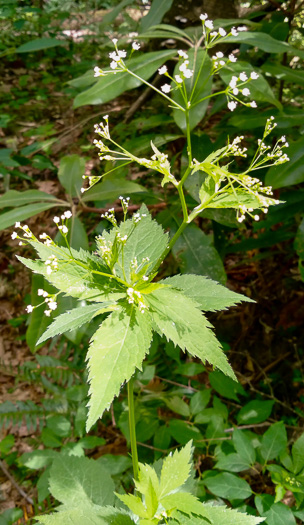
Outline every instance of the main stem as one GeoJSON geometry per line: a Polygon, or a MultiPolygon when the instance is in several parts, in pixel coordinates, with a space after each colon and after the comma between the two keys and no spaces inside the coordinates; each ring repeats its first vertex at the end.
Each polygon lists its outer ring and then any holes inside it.
{"type": "Polygon", "coordinates": [[[128,396],[129,418],[129,429],[130,433],[131,451],[133,468],[134,478],[136,481],[138,478],[139,471],[138,462],[137,444],[136,440],[135,419],[134,405],[133,386],[134,380],[132,377],[127,384],[128,392],[128,396]]]}

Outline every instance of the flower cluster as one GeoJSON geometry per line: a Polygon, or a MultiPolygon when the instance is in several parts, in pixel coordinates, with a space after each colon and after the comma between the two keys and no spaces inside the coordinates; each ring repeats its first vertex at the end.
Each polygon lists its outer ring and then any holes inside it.
{"type": "Polygon", "coordinates": [[[228,59],[225,59],[224,54],[220,51],[213,56],[212,57],[212,74],[214,74],[218,72],[222,67],[229,65],[229,63],[233,63],[237,62],[237,58],[233,53],[229,54],[228,59]]]}
{"type": "Polygon", "coordinates": [[[137,304],[141,313],[144,313],[145,309],[147,309],[148,308],[144,301],[140,292],[131,287],[130,286],[127,290],[127,299],[129,304],[137,304]]]}
{"type": "Polygon", "coordinates": [[[44,305],[48,306],[46,310],[44,310],[44,314],[49,317],[51,315],[52,311],[56,310],[58,305],[56,301],[57,294],[54,295],[50,294],[42,289],[38,289],[37,293],[39,297],[45,298],[43,302],[35,306],[29,304],[26,308],[27,313],[31,313],[37,308],[43,305],[44,305]]]}
{"type": "Polygon", "coordinates": [[[108,211],[102,214],[101,213],[101,218],[104,218],[108,220],[113,226],[117,226],[117,221],[115,216],[115,212],[114,208],[110,208],[108,211]]]}
{"type": "Polygon", "coordinates": [[[54,223],[57,225],[59,230],[64,237],[67,235],[69,230],[68,229],[66,221],[72,217],[72,214],[69,210],[63,213],[60,217],[56,216],[53,219],[54,223]],[[59,224],[60,222],[61,220],[61,224],[59,224]]]}
{"type": "MultiPolygon", "coordinates": [[[[188,67],[189,65],[188,54],[182,50],[178,50],[179,64],[178,68],[180,73],[174,76],[174,78],[171,77],[168,72],[167,66],[163,65],[162,67],[158,69],[159,74],[167,76],[170,80],[174,82],[175,87],[180,87],[184,80],[191,78],[193,75],[193,71],[188,67]]],[[[170,84],[164,84],[161,88],[162,92],[166,94],[170,92],[172,88],[170,84]]]]}
{"type": "Polygon", "coordinates": [[[228,102],[227,106],[232,112],[236,108],[238,103],[239,103],[247,107],[256,108],[257,106],[256,101],[246,102],[240,99],[240,95],[246,97],[250,96],[250,92],[249,88],[244,86],[250,82],[259,78],[259,76],[255,71],[251,72],[249,79],[245,72],[241,72],[238,77],[233,75],[226,89],[226,94],[228,102]]]}
{"type": "Polygon", "coordinates": [[[142,214],[139,212],[133,214],[132,219],[134,223],[135,224],[139,223],[143,217],[146,217],[146,214],[142,214]]]}
{"type": "MultiPolygon", "coordinates": [[[[124,50],[119,50],[117,46],[118,41],[115,37],[112,41],[115,47],[115,51],[109,53],[109,58],[111,59],[110,66],[110,70],[102,70],[97,65],[94,69],[94,77],[106,76],[107,74],[112,73],[116,74],[117,71],[126,71],[126,66],[123,59],[127,58],[127,52],[124,50]]],[[[140,48],[140,43],[133,41],[130,56],[130,58],[134,51],[138,51],[140,48]]]]}
{"type": "Polygon", "coordinates": [[[200,19],[202,23],[203,29],[203,34],[205,41],[206,48],[212,48],[224,39],[229,36],[238,36],[239,31],[243,31],[247,28],[243,26],[237,28],[233,27],[228,32],[223,28],[214,29],[213,21],[209,19],[207,14],[200,14],[200,19]]]}
{"type": "Polygon", "coordinates": [[[21,225],[20,222],[16,222],[15,224],[15,228],[23,230],[23,238],[19,236],[17,232],[15,230],[11,235],[11,237],[13,240],[18,239],[20,240],[19,245],[21,246],[25,243],[21,242],[27,238],[34,240],[35,240],[35,236],[33,234],[30,230],[28,226],[29,225],[21,225]]]}
{"type": "Polygon", "coordinates": [[[124,215],[124,219],[125,221],[126,217],[128,211],[129,201],[130,201],[130,197],[125,198],[122,196],[119,197],[123,211],[124,215]]]}
{"type": "Polygon", "coordinates": [[[47,275],[50,275],[52,272],[57,270],[58,268],[58,259],[55,255],[51,255],[45,262],[46,267],[47,265],[46,271],[47,275]]]}
{"type": "Polygon", "coordinates": [[[113,243],[111,241],[107,240],[102,236],[98,236],[96,239],[96,243],[97,245],[98,251],[108,266],[111,266],[112,254],[113,243]]]}
{"type": "Polygon", "coordinates": [[[237,136],[233,141],[232,143],[228,144],[226,150],[223,154],[223,157],[232,156],[236,156],[247,157],[247,148],[241,148],[240,145],[241,142],[244,138],[244,136],[237,136]]]}

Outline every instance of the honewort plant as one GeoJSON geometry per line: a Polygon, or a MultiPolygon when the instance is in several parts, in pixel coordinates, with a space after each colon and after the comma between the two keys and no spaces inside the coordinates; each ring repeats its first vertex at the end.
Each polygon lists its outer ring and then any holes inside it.
{"type": "MultiPolygon", "coordinates": [[[[39,289],[40,305],[27,307],[28,312],[40,307],[48,317],[56,310],[58,293],[79,299],[79,307],[58,316],[39,339],[38,343],[65,332],[75,329],[101,315],[103,320],[92,338],[87,356],[89,385],[90,383],[87,423],[88,432],[111,404],[126,382],[128,391],[130,439],[136,493],[114,497],[110,477],[87,458],[67,457],[62,465],[52,465],[50,492],[63,504],[54,515],[39,517],[39,522],[51,525],[70,523],[76,525],[90,522],[94,524],[189,524],[201,523],[223,525],[235,524],[254,525],[264,520],[222,507],[203,504],[187,489],[192,453],[191,443],[153,467],[139,464],[137,455],[133,393],[133,376],[149,352],[154,332],[173,342],[176,347],[220,370],[233,379],[237,379],[203,312],[223,309],[249,299],[233,292],[206,277],[195,275],[179,275],[159,280],[158,272],[164,260],[186,227],[208,208],[235,208],[239,222],[244,221],[246,214],[258,220],[259,209],[266,213],[270,205],[276,204],[270,187],[264,187],[259,179],[251,176],[252,170],[289,160],[282,150],[288,144],[283,136],[272,149],[264,141],[275,126],[272,118],[268,119],[256,153],[248,168],[240,173],[231,170],[229,157],[246,157],[246,149],[239,146],[243,137],[238,137],[204,159],[193,159],[191,143],[191,130],[195,124],[195,107],[216,94],[196,98],[196,89],[203,63],[209,60],[207,50],[225,39],[227,33],[222,28],[214,32],[212,21],[201,15],[203,34],[194,50],[178,52],[176,69],[172,77],[164,65],[158,71],[168,79],[160,90],[151,85],[179,114],[180,126],[186,130],[188,164],[184,173],[178,176],[168,157],[151,142],[154,155],[149,159],[138,157],[111,139],[108,115],[95,131],[102,139],[94,141],[100,152],[101,160],[135,162],[162,175],[161,185],[172,184],[179,194],[183,221],[172,239],[151,216],[145,204],[128,219],[128,198],[120,197],[124,220],[119,224],[112,208],[104,215],[112,227],[96,238],[95,253],[72,249],[68,242],[69,211],[53,219],[65,241],[66,247],[59,246],[45,233],[36,238],[27,225],[16,224],[18,230],[11,237],[19,239],[20,244],[28,243],[37,251],[38,260],[18,259],[33,271],[45,277],[59,291],[54,295],[39,289]],[[187,205],[184,188],[187,178],[200,176],[199,204],[190,211],[187,205]],[[199,54],[200,68],[195,71],[192,67],[195,54],[199,54]],[[68,488],[67,480],[72,477],[76,482],[68,488]],[[66,481],[63,487],[60,477],[66,481]]],[[[233,111],[238,103],[254,108],[256,103],[243,100],[251,94],[246,86],[258,76],[253,73],[249,79],[244,72],[233,78],[225,91],[229,110],[233,111]]],[[[95,69],[95,75],[126,73],[137,76],[128,66],[126,50],[118,50],[117,40],[113,40],[115,51],[110,53],[110,70],[95,69]]],[[[228,63],[220,52],[211,60],[210,77],[228,63]]],[[[100,177],[89,178],[89,187],[95,184],[100,177]]],[[[131,54],[141,46],[134,41],[131,54]]],[[[227,61],[236,61],[232,54],[227,61]]]]}

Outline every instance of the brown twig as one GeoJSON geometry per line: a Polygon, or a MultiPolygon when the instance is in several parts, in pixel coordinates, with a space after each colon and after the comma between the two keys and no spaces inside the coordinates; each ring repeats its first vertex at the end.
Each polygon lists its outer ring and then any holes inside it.
{"type": "Polygon", "coordinates": [[[18,484],[8,470],[3,461],[0,461],[0,468],[4,474],[10,481],[19,493],[26,501],[32,505],[34,504],[34,503],[33,499],[24,492],[24,491],[18,484]]]}

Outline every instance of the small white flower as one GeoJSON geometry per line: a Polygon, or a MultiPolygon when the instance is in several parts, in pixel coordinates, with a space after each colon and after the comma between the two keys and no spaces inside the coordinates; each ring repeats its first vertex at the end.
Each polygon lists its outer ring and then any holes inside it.
{"type": "Polygon", "coordinates": [[[251,76],[250,74],[251,79],[252,79],[254,80],[259,78],[259,75],[255,72],[251,72],[251,76]]]}
{"type": "Polygon", "coordinates": [[[68,232],[68,230],[67,226],[63,225],[61,229],[61,231],[63,234],[67,234],[68,232]]]}
{"type": "Polygon", "coordinates": [[[217,52],[216,55],[217,58],[223,58],[224,56],[225,55],[221,52],[217,52]]]}
{"type": "Polygon", "coordinates": [[[238,95],[239,91],[238,88],[234,88],[233,91],[232,91],[235,96],[238,95]]]}
{"type": "Polygon", "coordinates": [[[236,87],[238,78],[235,76],[234,75],[231,79],[230,83],[229,81],[229,85],[231,88],[235,88],[236,87]]]}
{"type": "Polygon", "coordinates": [[[13,232],[11,236],[11,237],[13,240],[17,238],[18,236],[17,232],[13,232]]]}
{"type": "Polygon", "coordinates": [[[44,291],[43,294],[42,294],[44,298],[48,297],[48,292],[44,291]]]}
{"type": "Polygon", "coordinates": [[[213,29],[214,25],[213,27],[213,22],[210,20],[206,20],[205,25],[208,29],[213,29]]]}
{"type": "Polygon", "coordinates": [[[80,190],[81,193],[83,193],[87,190],[86,189],[82,187],[80,190]]]}
{"type": "Polygon", "coordinates": [[[229,61],[232,62],[236,62],[237,60],[237,58],[232,54],[231,53],[228,57],[229,61]]]}
{"type": "Polygon", "coordinates": [[[221,60],[220,59],[219,63],[222,67],[223,66],[225,65],[225,61],[221,60]]]}
{"type": "Polygon", "coordinates": [[[177,83],[182,83],[183,81],[183,80],[180,75],[175,75],[175,79],[177,83]]]}
{"type": "Polygon", "coordinates": [[[140,43],[134,41],[132,44],[133,51],[134,50],[139,50],[140,48],[140,43]]]}
{"type": "Polygon", "coordinates": [[[185,78],[191,78],[193,75],[193,71],[189,69],[185,69],[183,73],[185,78]]]}
{"type": "Polygon", "coordinates": [[[51,266],[47,266],[46,271],[47,275],[50,275],[52,273],[52,269],[51,266]]]}
{"type": "Polygon", "coordinates": [[[160,75],[164,75],[168,71],[166,66],[165,65],[163,66],[162,67],[158,69],[158,71],[160,75]]]}
{"type": "Polygon", "coordinates": [[[168,84],[164,84],[166,85],[161,86],[161,90],[165,93],[169,93],[171,90],[171,86],[168,84]]]}
{"type": "Polygon", "coordinates": [[[111,69],[113,69],[113,70],[117,68],[117,62],[113,60],[110,64],[111,69]]]}
{"type": "Polygon", "coordinates": [[[38,289],[37,293],[39,297],[40,296],[43,296],[44,294],[44,290],[42,289],[38,289]]]}
{"type": "Polygon", "coordinates": [[[206,14],[201,14],[199,18],[200,18],[201,21],[204,21],[208,19],[208,15],[205,13],[206,14]]]}
{"type": "Polygon", "coordinates": [[[182,50],[178,50],[178,55],[183,58],[185,59],[189,58],[188,57],[187,53],[182,50]]]}
{"type": "Polygon", "coordinates": [[[118,52],[118,56],[121,58],[125,58],[127,56],[127,52],[124,50],[119,50],[118,52]]]}
{"type": "Polygon", "coordinates": [[[45,310],[44,313],[48,318],[51,314],[51,310],[45,310]]]}
{"type": "Polygon", "coordinates": [[[95,67],[94,68],[94,77],[97,77],[102,76],[102,70],[97,66],[95,67]]]}
{"type": "Polygon", "coordinates": [[[250,94],[250,90],[248,88],[244,88],[242,91],[242,94],[245,96],[249,96],[250,94]]]}
{"type": "Polygon", "coordinates": [[[32,305],[28,305],[26,308],[27,313],[29,313],[33,312],[34,308],[32,305]]]}
{"type": "Polygon", "coordinates": [[[112,41],[114,45],[116,45],[118,41],[116,38],[113,38],[112,41]]]}
{"type": "Polygon", "coordinates": [[[233,110],[237,107],[237,103],[234,101],[229,101],[227,105],[230,111],[235,111],[233,110]]]}
{"type": "Polygon", "coordinates": [[[58,309],[57,308],[57,302],[53,301],[50,301],[48,304],[49,309],[54,310],[58,309]]]}
{"type": "Polygon", "coordinates": [[[72,216],[72,215],[71,211],[66,211],[64,214],[67,219],[71,218],[72,216]]]}
{"type": "Polygon", "coordinates": [[[214,31],[210,33],[210,36],[213,38],[217,37],[218,34],[217,31],[214,31]]]}
{"type": "Polygon", "coordinates": [[[222,28],[220,27],[218,30],[219,34],[223,37],[227,35],[226,31],[222,28]]]}
{"type": "Polygon", "coordinates": [[[240,73],[239,77],[241,81],[246,82],[244,81],[248,80],[246,73],[242,72],[243,73],[240,73]]]}
{"type": "Polygon", "coordinates": [[[20,228],[20,222],[16,222],[15,224],[15,228],[20,228]]]}
{"type": "Polygon", "coordinates": [[[60,222],[60,218],[57,216],[56,215],[53,219],[53,220],[56,224],[60,222]]]}
{"type": "Polygon", "coordinates": [[[250,104],[250,105],[252,108],[256,108],[257,106],[256,102],[254,101],[253,100],[250,104]]]}
{"type": "Polygon", "coordinates": [[[231,35],[234,36],[238,36],[238,32],[235,27],[232,27],[230,33],[231,31],[231,35]]]}
{"type": "Polygon", "coordinates": [[[280,140],[281,140],[281,142],[285,143],[286,141],[286,137],[284,136],[282,136],[280,140]]]}
{"type": "Polygon", "coordinates": [[[260,218],[259,215],[255,215],[254,218],[255,221],[259,221],[260,218]]]}

